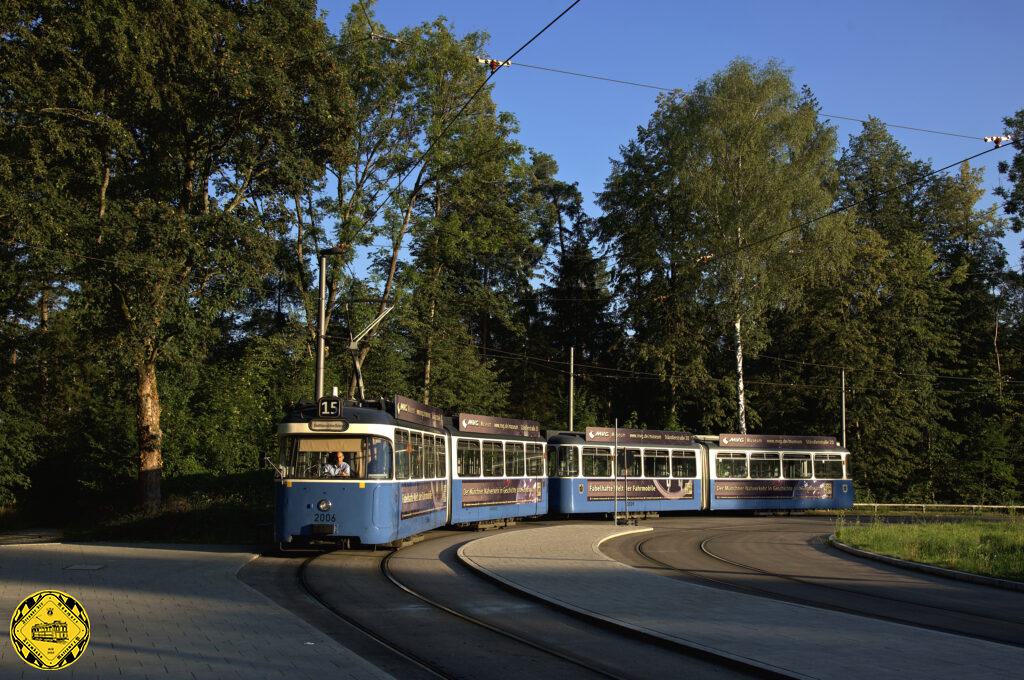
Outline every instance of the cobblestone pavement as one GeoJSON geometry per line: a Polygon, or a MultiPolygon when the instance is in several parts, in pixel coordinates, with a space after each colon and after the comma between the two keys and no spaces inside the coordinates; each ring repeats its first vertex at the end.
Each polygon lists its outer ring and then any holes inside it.
{"type": "MultiPolygon", "coordinates": [[[[18,603],[33,592],[49,588],[68,592],[84,606],[91,621],[91,641],[82,659],[53,675],[63,678],[193,678],[197,679],[242,678],[389,678],[383,672],[238,580],[235,573],[255,555],[251,551],[220,546],[156,546],[50,543],[0,546],[0,611],[6,624],[18,603]]],[[[4,640],[0,642],[0,678],[38,678],[42,673],[17,658],[5,625],[4,640]]]]}

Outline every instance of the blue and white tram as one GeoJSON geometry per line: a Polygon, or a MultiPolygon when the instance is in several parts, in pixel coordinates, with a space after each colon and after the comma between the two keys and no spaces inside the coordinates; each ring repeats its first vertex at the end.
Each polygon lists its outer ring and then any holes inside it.
{"type": "Polygon", "coordinates": [[[284,545],[323,540],[342,543],[355,539],[364,544],[385,544],[444,525],[448,508],[448,440],[441,411],[400,398],[391,404],[348,406],[335,418],[318,418],[315,405],[305,404],[290,413],[279,427],[280,455],[276,484],[275,541],[284,545]],[[329,463],[340,452],[348,468],[346,476],[332,475],[329,463]]]}
{"type": "Polygon", "coordinates": [[[510,518],[544,515],[548,510],[547,477],[545,467],[545,444],[537,422],[461,413],[450,421],[449,437],[455,462],[451,477],[451,497],[449,523],[455,525],[490,522],[510,518]]]}
{"type": "Polygon", "coordinates": [[[705,460],[702,447],[690,434],[679,432],[601,428],[587,428],[585,432],[561,432],[552,434],[548,440],[548,459],[551,512],[560,514],[583,513],[612,513],[617,507],[634,512],[694,511],[702,509],[701,502],[705,460]]]}
{"type": "Polygon", "coordinates": [[[748,434],[722,434],[717,437],[705,437],[709,476],[704,507],[711,510],[780,510],[847,509],[852,507],[854,496],[853,484],[849,475],[849,451],[841,447],[833,437],[748,434]]]}
{"type": "Polygon", "coordinates": [[[306,403],[290,413],[279,427],[280,455],[276,485],[275,540],[284,546],[315,542],[386,544],[448,524],[465,525],[547,514],[548,505],[544,447],[537,422],[467,414],[446,420],[440,410],[400,396],[390,403],[347,405],[332,417],[320,417],[315,405],[306,403]],[[451,467],[454,451],[457,469],[451,467]]]}

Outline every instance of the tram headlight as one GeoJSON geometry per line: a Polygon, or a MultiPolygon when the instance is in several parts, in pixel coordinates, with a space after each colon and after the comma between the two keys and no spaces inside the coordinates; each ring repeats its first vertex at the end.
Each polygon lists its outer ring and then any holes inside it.
{"type": "Polygon", "coordinates": [[[326,499],[323,499],[318,502],[317,506],[320,512],[327,512],[332,508],[332,504],[330,500],[326,499]]]}

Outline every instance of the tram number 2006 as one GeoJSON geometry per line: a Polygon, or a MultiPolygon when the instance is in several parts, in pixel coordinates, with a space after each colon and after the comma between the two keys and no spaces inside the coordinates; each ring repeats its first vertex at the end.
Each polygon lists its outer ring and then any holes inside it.
{"type": "Polygon", "coordinates": [[[332,523],[336,523],[336,518],[335,514],[331,513],[315,513],[313,521],[315,522],[332,523]]]}

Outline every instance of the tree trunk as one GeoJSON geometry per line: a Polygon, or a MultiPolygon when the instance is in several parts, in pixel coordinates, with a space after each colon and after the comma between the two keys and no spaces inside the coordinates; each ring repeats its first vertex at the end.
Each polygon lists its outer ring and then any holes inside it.
{"type": "Polygon", "coordinates": [[[159,506],[161,499],[162,441],[162,432],[160,426],[160,410],[155,357],[153,352],[147,352],[147,356],[137,365],[137,431],[139,450],[139,493],[140,505],[147,510],[154,510],[159,506]]]}
{"type": "Polygon", "coordinates": [[[1003,397],[1000,353],[999,346],[999,330],[1000,320],[998,311],[997,309],[994,328],[993,342],[997,377],[997,387],[1000,403],[1002,406],[1003,397]]]}
{"type": "Polygon", "coordinates": [[[429,320],[427,332],[426,355],[424,374],[423,403],[429,405],[431,382],[432,356],[433,336],[433,326],[436,310],[436,300],[432,300],[429,313],[429,320]]]}
{"type": "Polygon", "coordinates": [[[737,384],[738,392],[738,415],[740,434],[746,434],[747,432],[745,413],[745,393],[743,369],[743,355],[742,332],[741,317],[737,316],[735,321],[736,339],[737,384]]]}
{"type": "Polygon", "coordinates": [[[49,366],[50,344],[48,339],[49,329],[49,321],[51,301],[51,289],[48,285],[41,290],[39,301],[39,328],[41,335],[41,355],[39,367],[38,383],[39,389],[40,404],[45,418],[48,412],[47,407],[49,388],[49,366]]]}

